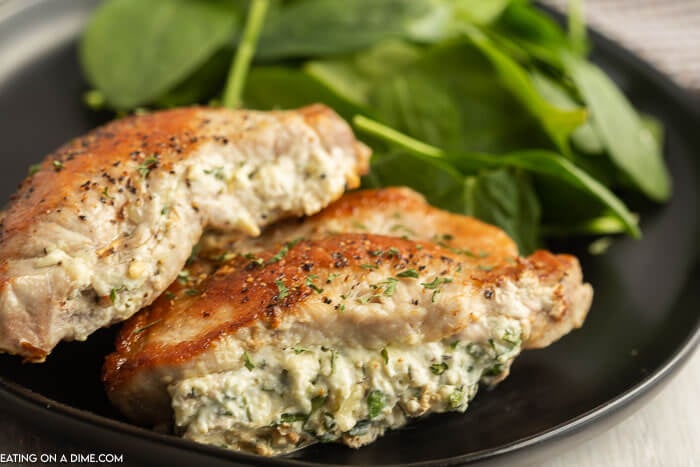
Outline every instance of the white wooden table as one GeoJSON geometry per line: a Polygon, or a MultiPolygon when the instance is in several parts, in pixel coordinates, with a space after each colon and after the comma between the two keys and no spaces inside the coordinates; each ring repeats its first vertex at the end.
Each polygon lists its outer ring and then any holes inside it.
{"type": "Polygon", "coordinates": [[[599,436],[558,457],[539,465],[538,467],[681,467],[700,466],[700,352],[696,349],[695,353],[687,363],[659,395],[626,420],[599,436]]]}

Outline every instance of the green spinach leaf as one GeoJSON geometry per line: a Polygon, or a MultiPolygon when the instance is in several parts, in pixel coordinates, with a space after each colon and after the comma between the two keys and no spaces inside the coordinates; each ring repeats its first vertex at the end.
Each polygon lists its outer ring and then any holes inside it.
{"type": "Polygon", "coordinates": [[[490,61],[496,70],[501,81],[526,108],[535,116],[563,154],[571,157],[571,152],[568,142],[570,134],[578,127],[586,121],[586,113],[583,109],[562,110],[552,105],[540,95],[526,70],[521,67],[518,63],[498,48],[482,33],[473,27],[465,26],[463,31],[471,40],[485,55],[490,61]]]}
{"type": "Polygon", "coordinates": [[[541,62],[555,69],[562,69],[559,50],[570,48],[569,40],[557,23],[552,20],[547,14],[526,4],[526,2],[513,1],[493,25],[484,31],[490,38],[508,49],[509,55],[522,63],[533,61],[541,62]]]}
{"type": "Polygon", "coordinates": [[[453,0],[452,4],[454,9],[454,13],[458,21],[465,21],[480,25],[487,25],[498,19],[513,0],[453,0]]]}
{"type": "MultiPolygon", "coordinates": [[[[457,101],[446,83],[435,79],[427,73],[415,72],[405,72],[385,81],[372,90],[372,107],[384,122],[393,127],[400,129],[410,135],[432,144],[439,144],[448,148],[463,148],[465,124],[463,120],[460,105],[466,103],[457,101]]],[[[479,136],[474,134],[475,138],[469,142],[473,144],[479,136]]]]}
{"type": "MultiPolygon", "coordinates": [[[[581,109],[581,107],[568,92],[566,89],[557,82],[539,71],[532,71],[531,76],[532,82],[541,95],[552,104],[557,107],[564,110],[581,109]]],[[[600,137],[591,123],[591,118],[589,114],[587,121],[573,131],[571,137],[571,141],[576,149],[590,155],[600,155],[606,150],[600,137]]]]}
{"type": "Polygon", "coordinates": [[[563,60],[567,73],[576,85],[584,100],[588,105],[593,118],[593,124],[608,150],[612,160],[631,180],[638,189],[652,199],[658,201],[667,201],[671,194],[671,183],[669,174],[662,158],[661,149],[653,135],[626,98],[609,77],[596,66],[573,54],[563,53],[563,60]]]}
{"type": "Polygon", "coordinates": [[[83,68],[90,83],[102,92],[111,106],[121,109],[129,109],[150,103],[181,83],[234,37],[238,21],[238,14],[232,1],[225,0],[109,0],[101,5],[91,19],[81,40],[80,55],[83,68]]]}
{"type": "Polygon", "coordinates": [[[306,63],[303,68],[307,73],[317,79],[335,92],[360,105],[368,106],[372,88],[378,83],[397,75],[403,70],[418,62],[424,55],[424,49],[420,47],[401,40],[391,39],[380,42],[361,52],[348,56],[315,60],[306,63]]]}
{"type": "Polygon", "coordinates": [[[349,57],[327,61],[317,61],[307,65],[306,70],[335,92],[368,109],[384,122],[414,137],[454,151],[476,151],[499,152],[528,147],[548,146],[548,140],[533,117],[500,83],[491,65],[478,50],[463,40],[434,47],[422,48],[396,42],[384,43],[349,57]]]}
{"type": "Polygon", "coordinates": [[[500,227],[517,243],[520,254],[526,255],[534,251],[539,244],[540,206],[531,182],[524,172],[505,169],[497,169],[466,177],[464,188],[464,214],[470,215],[500,227]]]}
{"type": "Polygon", "coordinates": [[[520,169],[537,174],[554,178],[590,195],[609,208],[624,224],[628,233],[635,237],[639,237],[640,233],[636,218],[632,215],[622,201],[603,185],[568,160],[555,153],[542,150],[519,151],[500,156],[470,153],[466,154],[449,154],[438,148],[413,139],[381,124],[362,117],[355,117],[354,122],[355,126],[403,149],[427,158],[434,158],[458,168],[463,172],[470,173],[480,170],[508,167],[520,169]]]}
{"type": "Polygon", "coordinates": [[[155,107],[172,107],[190,105],[197,103],[203,103],[219,94],[225,82],[227,72],[233,56],[233,50],[229,48],[223,48],[217,52],[201,67],[197,70],[184,81],[168,92],[154,101],[155,107]]]}
{"type": "Polygon", "coordinates": [[[468,168],[478,167],[499,166],[514,167],[536,174],[553,178],[588,195],[609,208],[620,220],[625,225],[627,233],[636,238],[641,236],[636,217],[629,211],[623,202],[602,184],[569,161],[554,153],[541,150],[532,150],[511,153],[500,156],[495,156],[471,154],[451,157],[455,164],[468,168]]]}
{"type": "Polygon", "coordinates": [[[267,60],[291,57],[309,57],[353,52],[370,46],[384,39],[393,38],[405,38],[422,41],[434,41],[444,37],[446,24],[451,20],[451,9],[447,3],[442,0],[346,0],[341,2],[336,0],[302,0],[285,5],[278,14],[272,17],[266,24],[260,39],[258,58],[267,60]]]}
{"type": "Polygon", "coordinates": [[[288,67],[258,66],[251,69],[246,84],[244,94],[244,103],[247,107],[261,110],[282,109],[291,109],[315,103],[323,103],[329,106],[345,118],[350,118],[364,109],[345,99],[327,88],[317,80],[300,70],[288,67]]]}
{"type": "Polygon", "coordinates": [[[443,161],[425,156],[408,152],[397,152],[373,158],[370,172],[363,180],[363,188],[376,188],[399,185],[408,186],[424,195],[430,204],[456,213],[474,216],[486,222],[492,223],[504,229],[517,243],[522,254],[526,254],[534,250],[538,244],[539,206],[535,193],[530,182],[525,174],[502,169],[482,171],[466,177],[443,161]]]}
{"type": "Polygon", "coordinates": [[[464,176],[445,162],[416,154],[401,151],[383,155],[376,155],[372,157],[370,173],[363,178],[363,188],[378,188],[392,186],[407,186],[423,194],[432,205],[454,212],[464,213],[464,199],[463,195],[464,185],[464,176]]]}

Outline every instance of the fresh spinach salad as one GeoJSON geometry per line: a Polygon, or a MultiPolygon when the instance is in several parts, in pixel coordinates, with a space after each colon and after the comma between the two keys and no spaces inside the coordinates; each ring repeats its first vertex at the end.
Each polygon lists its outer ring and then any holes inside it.
{"type": "Polygon", "coordinates": [[[94,89],[84,95],[88,105],[124,113],[200,103],[256,109],[286,109],[319,102],[329,105],[349,121],[373,150],[370,174],[362,180],[365,187],[406,185],[424,194],[431,204],[458,213],[471,215],[503,228],[517,243],[523,255],[533,251],[546,235],[641,235],[637,217],[615,193],[638,193],[657,203],[669,200],[672,183],[662,155],[662,126],[651,117],[639,114],[609,77],[586,57],[590,50],[580,3],[572,0],[566,29],[527,0],[106,0],[94,13],[82,37],[80,56],[84,73],[94,89]]]}

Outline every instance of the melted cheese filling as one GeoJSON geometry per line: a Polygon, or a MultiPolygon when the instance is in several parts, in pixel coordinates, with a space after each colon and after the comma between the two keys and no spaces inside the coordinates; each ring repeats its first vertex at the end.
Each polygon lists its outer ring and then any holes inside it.
{"type": "Polygon", "coordinates": [[[269,455],[281,454],[317,442],[337,441],[356,447],[372,442],[387,429],[400,427],[410,419],[434,412],[465,411],[469,402],[476,394],[479,382],[498,381],[507,374],[511,362],[521,349],[521,329],[518,320],[501,317],[488,320],[492,338],[480,343],[460,341],[458,335],[453,339],[416,345],[391,346],[377,349],[301,345],[280,349],[266,347],[254,353],[243,353],[241,367],[235,370],[182,380],[170,386],[176,425],[186,438],[227,448],[269,455]]]}

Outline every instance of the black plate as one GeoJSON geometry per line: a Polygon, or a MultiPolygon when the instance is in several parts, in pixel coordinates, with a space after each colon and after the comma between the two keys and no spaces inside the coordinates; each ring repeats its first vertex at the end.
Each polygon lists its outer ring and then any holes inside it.
{"type": "MultiPolygon", "coordinates": [[[[426,463],[432,465],[501,462],[530,463],[605,429],[645,402],[686,359],[700,339],[700,271],[697,260],[698,220],[698,184],[697,155],[700,150],[700,113],[695,101],[654,70],[609,41],[595,35],[595,60],[606,68],[641,109],[661,119],[667,127],[666,155],[674,177],[675,191],[672,203],[658,207],[632,200],[634,208],[643,214],[644,239],[618,241],[604,257],[587,256],[584,243],[555,245],[556,249],[576,252],[582,259],[585,275],[596,289],[594,304],[585,327],[545,350],[525,352],[516,362],[509,378],[492,391],[482,390],[465,415],[433,416],[387,435],[371,446],[356,450],[326,444],[307,449],[288,459],[265,460],[196,444],[129,425],[109,406],[98,379],[103,356],[112,349],[113,330],[100,331],[84,343],[61,344],[44,365],[24,365],[11,356],[0,357],[0,404],[53,437],[70,437],[76,445],[125,453],[127,460],[161,464],[285,463],[289,465],[426,463]]],[[[58,145],[102,122],[108,116],[91,113],[81,105],[80,95],[86,88],[76,61],[76,38],[95,0],[22,0],[0,3],[0,126],[2,162],[0,198],[7,199],[30,165],[37,162],[58,145]]]]}

